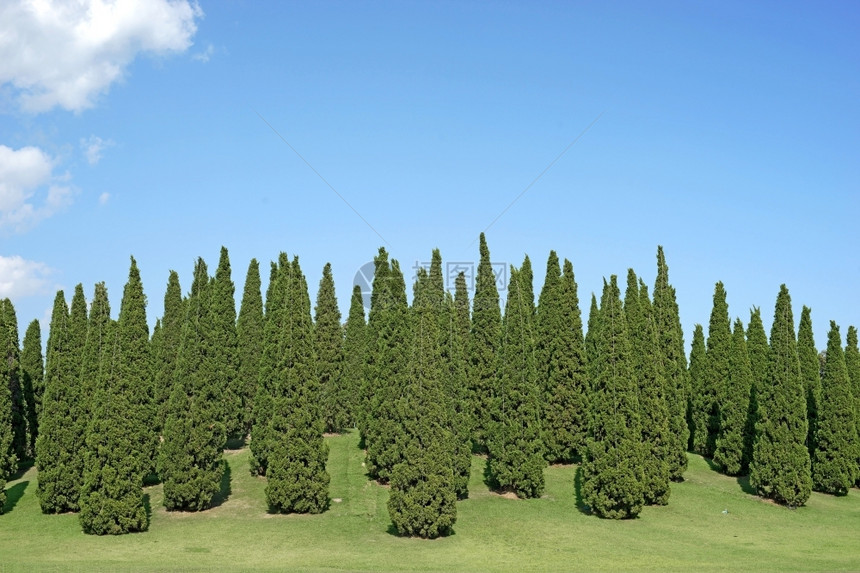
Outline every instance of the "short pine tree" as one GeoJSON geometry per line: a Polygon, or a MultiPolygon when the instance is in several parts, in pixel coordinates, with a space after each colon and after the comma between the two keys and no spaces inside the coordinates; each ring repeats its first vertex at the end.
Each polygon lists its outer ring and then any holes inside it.
{"type": "Polygon", "coordinates": [[[247,435],[250,430],[252,422],[253,402],[257,390],[263,346],[264,315],[259,264],[256,259],[252,259],[247,270],[242,299],[236,327],[238,354],[238,386],[241,390],[242,407],[243,411],[243,434],[247,435]]]}
{"type": "Polygon", "coordinates": [[[360,285],[354,285],[348,317],[344,330],[344,354],[343,377],[345,390],[347,398],[348,425],[357,426],[365,405],[361,398],[366,357],[366,325],[362,294],[360,285]]]}
{"type": "Polygon", "coordinates": [[[529,277],[523,276],[511,265],[500,355],[500,369],[496,403],[493,409],[495,419],[488,429],[488,455],[487,467],[491,485],[498,490],[512,492],[522,498],[540,497],[545,487],[543,471],[547,464],[542,440],[540,392],[537,384],[534,351],[534,337],[528,288],[522,282],[529,277]]]}
{"type": "Polygon", "coordinates": [[[341,323],[341,314],[338,308],[330,262],[324,268],[318,291],[315,309],[314,326],[314,338],[316,354],[316,369],[320,391],[320,408],[326,432],[339,432],[347,427],[349,420],[347,403],[348,399],[348,391],[344,384],[343,369],[344,358],[343,341],[344,332],[341,323]]]}
{"type": "Polygon", "coordinates": [[[739,475],[745,472],[746,468],[744,451],[745,447],[745,433],[749,409],[750,390],[752,386],[752,373],[742,320],[737,319],[734,325],[730,358],[730,375],[726,385],[720,410],[720,431],[717,439],[714,461],[726,475],[739,475]]]}
{"type": "Polygon", "coordinates": [[[41,328],[38,320],[34,320],[29,324],[24,337],[21,356],[21,372],[22,388],[25,400],[28,434],[28,457],[35,457],[36,445],[36,440],[38,436],[38,420],[41,409],[42,396],[44,389],[44,365],[41,338],[41,328]]]}
{"type": "Polygon", "coordinates": [[[838,495],[845,495],[855,482],[857,471],[856,457],[853,446],[857,443],[858,438],[855,423],[855,414],[852,394],[838,327],[832,320],[828,337],[827,356],[821,387],[816,429],[814,440],[815,448],[812,458],[812,470],[813,488],[817,491],[838,495]]]}
{"type": "Polygon", "coordinates": [[[640,424],[637,391],[632,369],[631,349],[626,318],[622,306],[616,276],[612,275],[609,283],[604,283],[599,316],[595,329],[596,360],[589,367],[591,377],[589,431],[585,458],[582,465],[582,497],[592,512],[601,517],[619,519],[637,517],[644,504],[644,480],[642,434],[640,424]]]}
{"type": "Polygon", "coordinates": [[[805,445],[807,435],[806,404],[798,359],[790,297],[786,286],[782,285],[776,302],[775,313],[771,334],[768,372],[769,380],[757,387],[758,417],[756,427],[756,437],[750,469],[750,483],[760,495],[792,507],[802,506],[807,501],[812,489],[809,452],[805,445]]]}
{"type": "Polygon", "coordinates": [[[684,348],[684,337],[681,325],[675,290],[669,283],[668,270],[662,246],[658,246],[657,259],[657,276],[654,289],[653,302],[654,319],[658,340],[658,348],[666,390],[666,397],[670,416],[669,451],[668,458],[670,479],[680,482],[687,467],[686,453],[689,437],[689,428],[687,422],[687,411],[689,396],[689,378],[687,368],[687,359],[684,348]]]}
{"type": "Polygon", "coordinates": [[[707,427],[707,419],[701,415],[698,406],[701,402],[696,396],[704,391],[706,368],[706,346],[703,328],[701,324],[696,324],[694,328],[688,371],[690,383],[690,395],[688,412],[689,418],[689,447],[690,451],[701,454],[706,450],[706,445],[708,432],[707,427]]]}
{"type": "Polygon", "coordinates": [[[548,259],[546,276],[536,312],[535,328],[536,340],[536,364],[543,408],[543,438],[547,460],[551,463],[562,462],[571,463],[583,451],[587,427],[585,412],[585,390],[586,376],[585,349],[576,283],[571,262],[565,259],[563,276],[555,250],[551,251],[548,259]]]}
{"type": "Polygon", "coordinates": [[[817,350],[815,346],[811,318],[811,310],[803,305],[798,331],[797,343],[801,374],[807,406],[808,433],[806,443],[811,456],[815,450],[814,440],[817,422],[817,414],[821,399],[821,373],[817,350]]]}

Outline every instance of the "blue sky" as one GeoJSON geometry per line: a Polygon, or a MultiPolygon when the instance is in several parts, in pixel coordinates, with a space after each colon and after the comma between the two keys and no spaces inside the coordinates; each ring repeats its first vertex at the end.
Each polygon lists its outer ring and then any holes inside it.
{"type": "Polygon", "coordinates": [[[42,13],[23,0],[9,0],[0,11],[0,295],[13,298],[23,330],[30,319],[47,317],[55,291],[83,283],[89,297],[95,282],[106,281],[116,315],[132,254],[141,267],[151,324],[160,313],[169,269],[176,269],[187,291],[195,257],[204,256],[213,272],[221,244],[230,250],[238,302],[250,258],[261,260],[265,285],[269,263],[281,251],[299,255],[314,298],[323,265],[332,262],[341,311],[345,317],[354,274],[383,245],[408,269],[439,247],[446,262],[477,260],[477,234],[486,229],[493,261],[519,265],[526,253],[532,258],[538,293],[550,248],[574,262],[583,312],[604,278],[633,268],[653,286],[657,244],[664,245],[688,343],[695,323],[707,324],[716,280],[725,282],[731,316],[748,321],[750,306],[760,306],[768,329],[780,283],[789,285],[797,321],[802,304],[811,306],[817,344],[824,348],[829,320],[859,326],[860,237],[860,8],[856,3],[760,2],[224,2],[147,0],[119,4],[94,0],[75,5],[51,1],[42,13]],[[362,221],[328,183],[367,220],[362,221]],[[501,218],[495,218],[534,181],[501,218]],[[575,140],[542,177],[536,178],[575,140]]]}

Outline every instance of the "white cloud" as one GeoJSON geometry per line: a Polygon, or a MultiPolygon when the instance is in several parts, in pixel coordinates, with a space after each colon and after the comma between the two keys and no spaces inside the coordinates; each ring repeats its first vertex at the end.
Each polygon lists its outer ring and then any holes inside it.
{"type": "Polygon", "coordinates": [[[215,53],[215,49],[213,44],[209,43],[205,51],[196,53],[192,55],[192,59],[199,62],[203,63],[207,63],[215,53]]]}
{"type": "Polygon", "coordinates": [[[80,140],[81,147],[82,147],[86,156],[87,160],[90,165],[96,165],[101,159],[105,149],[114,145],[113,140],[105,140],[92,134],[89,138],[80,140]]]}
{"type": "Polygon", "coordinates": [[[19,256],[12,256],[8,257],[0,255],[0,298],[8,298],[13,299],[28,296],[47,294],[50,290],[49,276],[55,271],[43,263],[26,260],[19,256]]]}
{"type": "Polygon", "coordinates": [[[165,54],[185,51],[190,47],[197,27],[196,21],[204,15],[195,0],[3,0],[0,4],[0,84],[12,84],[24,109],[33,112],[47,111],[57,106],[76,112],[93,106],[95,98],[108,90],[111,84],[122,78],[125,69],[139,53],[165,54]]]}
{"type": "Polygon", "coordinates": [[[0,229],[9,228],[20,231],[45,218],[49,217],[71,203],[74,188],[67,184],[70,178],[68,174],[57,175],[53,174],[54,160],[47,154],[37,147],[24,147],[16,150],[0,144],[0,229]],[[35,201],[37,192],[39,196],[45,195],[38,206],[35,201]]]}
{"type": "Polygon", "coordinates": [[[99,203],[100,205],[104,205],[108,202],[110,198],[110,194],[107,192],[103,192],[99,197],[99,203]]]}

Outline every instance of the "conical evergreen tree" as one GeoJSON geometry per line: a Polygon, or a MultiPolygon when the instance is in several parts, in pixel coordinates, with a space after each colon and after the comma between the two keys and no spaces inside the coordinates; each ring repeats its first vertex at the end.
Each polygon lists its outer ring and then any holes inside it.
{"type": "Polygon", "coordinates": [[[536,314],[535,328],[536,338],[536,364],[543,405],[543,439],[547,461],[551,463],[563,462],[570,463],[583,449],[587,428],[584,403],[584,387],[586,379],[585,350],[576,284],[571,263],[565,259],[563,278],[556,252],[551,250],[547,264],[547,271],[536,314]]]}
{"type": "Polygon", "coordinates": [[[6,348],[7,331],[12,329],[7,328],[8,313],[7,304],[11,307],[11,303],[7,299],[0,301],[0,343],[4,344],[0,348],[0,400],[0,513],[2,513],[7,496],[5,490],[6,482],[13,473],[16,467],[17,459],[15,451],[15,428],[13,424],[13,403],[10,385],[13,375],[17,379],[18,374],[17,370],[18,366],[17,361],[10,361],[11,348],[6,348]]]}
{"type": "Polygon", "coordinates": [[[813,487],[817,491],[839,495],[845,495],[854,483],[857,475],[856,453],[853,448],[858,439],[855,423],[855,414],[852,394],[838,327],[835,322],[831,320],[831,328],[828,336],[827,357],[818,403],[816,433],[814,438],[815,450],[812,457],[812,471],[813,487]]]}
{"type": "Polygon", "coordinates": [[[811,456],[815,450],[814,440],[817,421],[817,413],[821,398],[821,375],[817,349],[815,345],[811,319],[811,310],[803,305],[798,331],[797,345],[801,374],[807,406],[808,432],[806,442],[811,456]]]}
{"type": "MultiPolygon", "coordinates": [[[[95,285],[93,299],[91,304],[87,327],[87,334],[83,354],[80,381],[81,395],[87,398],[83,404],[83,420],[88,420],[92,417],[94,404],[91,398],[94,397],[99,387],[99,381],[102,375],[101,368],[106,364],[113,342],[110,337],[111,319],[108,295],[106,285],[102,282],[95,285]]],[[[87,428],[85,423],[82,429],[84,433],[83,437],[85,441],[87,428]]]]}
{"type": "Polygon", "coordinates": [[[455,294],[453,299],[449,293],[445,293],[448,321],[445,331],[447,338],[442,341],[448,346],[446,370],[446,391],[452,410],[451,424],[453,444],[452,448],[455,494],[461,499],[468,497],[468,486],[471,470],[472,455],[471,440],[471,408],[469,402],[467,369],[468,365],[467,349],[470,328],[469,303],[465,274],[461,271],[455,279],[455,294]]]}
{"type": "Polygon", "coordinates": [[[185,310],[178,273],[171,269],[164,298],[164,309],[161,321],[160,347],[158,349],[158,355],[154,357],[155,369],[154,377],[155,391],[155,403],[157,412],[158,430],[163,429],[167,415],[168,403],[172,390],[172,384],[175,377],[176,362],[181,342],[181,331],[183,322],[185,318],[185,310]]]}
{"type": "Polygon", "coordinates": [[[687,467],[686,451],[689,438],[689,428],[687,422],[687,411],[689,396],[689,378],[687,368],[687,359],[684,348],[684,337],[681,325],[675,290],[669,283],[668,270],[662,246],[658,246],[657,259],[657,276],[654,289],[653,304],[654,319],[658,340],[658,350],[662,368],[662,373],[666,387],[666,398],[670,416],[669,451],[668,459],[670,479],[680,482],[687,467]]]}
{"type": "Polygon", "coordinates": [[[260,370],[260,365],[263,349],[264,316],[259,265],[257,259],[252,259],[249,265],[244,285],[243,296],[236,326],[238,354],[238,376],[243,408],[243,433],[247,434],[250,430],[252,422],[253,401],[256,393],[260,370]]]}
{"type": "Polygon", "coordinates": [[[792,507],[802,506],[810,496],[812,485],[809,453],[805,445],[807,435],[806,406],[798,359],[790,297],[786,286],[782,285],[776,302],[775,313],[770,339],[769,372],[769,382],[757,387],[758,419],[756,426],[756,438],[750,470],[750,483],[760,495],[792,507]]]}
{"type": "Polygon", "coordinates": [[[624,312],[627,320],[633,370],[638,386],[639,415],[642,433],[642,442],[646,451],[643,461],[644,480],[643,491],[645,503],[651,505],[667,505],[669,496],[669,471],[670,443],[669,412],[666,400],[662,365],[657,346],[657,337],[652,308],[646,285],[638,280],[633,269],[629,269],[624,304],[624,312]]]}
{"type": "Polygon", "coordinates": [[[403,399],[405,404],[403,460],[393,468],[391,480],[391,492],[388,503],[389,514],[395,527],[401,535],[434,538],[448,533],[456,520],[456,491],[451,446],[453,441],[450,398],[441,380],[443,369],[439,327],[440,322],[439,289],[437,284],[423,268],[419,269],[412,312],[415,326],[413,344],[409,362],[409,383],[405,385],[403,399]]]}
{"type": "Polygon", "coordinates": [[[221,409],[223,388],[209,370],[214,364],[205,359],[210,353],[218,351],[217,344],[221,338],[211,338],[218,331],[213,329],[215,319],[208,297],[218,294],[215,285],[209,281],[206,265],[202,258],[196,262],[192,287],[186,306],[188,311],[182,325],[180,349],[176,359],[175,380],[171,385],[172,389],[158,462],[158,471],[164,485],[164,505],[168,510],[199,511],[208,508],[214,496],[219,490],[223,473],[223,459],[222,448],[226,438],[226,430],[221,409]]]}
{"type": "Polygon", "coordinates": [[[857,329],[853,326],[849,326],[846,337],[845,360],[854,402],[856,432],[858,436],[856,447],[858,465],[857,465],[855,485],[860,487],[860,348],[858,348],[858,336],[857,329]]]}
{"type": "Polygon", "coordinates": [[[531,321],[533,319],[536,311],[535,304],[535,298],[533,284],[533,272],[529,256],[525,254],[523,263],[518,271],[519,275],[520,289],[522,293],[522,298],[527,312],[529,312],[528,316],[531,321]]]}
{"type": "Polygon", "coordinates": [[[477,271],[475,295],[473,303],[469,356],[470,400],[472,407],[473,442],[480,448],[486,448],[488,436],[487,430],[491,420],[490,409],[495,397],[495,384],[497,379],[498,359],[501,337],[501,312],[496,281],[485,236],[481,232],[480,239],[480,259],[477,271]]]}
{"type": "Polygon", "coordinates": [[[24,392],[21,377],[20,353],[17,318],[14,307],[10,299],[0,299],[0,378],[9,389],[11,402],[11,420],[13,436],[12,451],[17,460],[24,460],[27,456],[28,444],[26,406],[24,392]]]}
{"type": "Polygon", "coordinates": [[[745,436],[745,466],[748,467],[752,460],[753,450],[756,432],[755,428],[758,414],[757,395],[757,390],[761,385],[768,384],[768,368],[770,353],[770,348],[761,317],[760,308],[753,307],[747,330],[747,346],[749,354],[752,376],[752,386],[750,392],[749,406],[745,436]]]}
{"type": "Polygon", "coordinates": [[[689,418],[690,438],[689,450],[700,454],[706,450],[707,436],[707,419],[700,415],[697,405],[701,402],[696,396],[704,391],[706,371],[706,347],[703,326],[697,323],[694,328],[688,371],[690,382],[689,418]]]}
{"type": "Polygon", "coordinates": [[[730,376],[727,382],[720,410],[720,432],[717,439],[714,461],[728,475],[740,475],[747,469],[745,463],[745,433],[749,409],[750,390],[752,386],[752,373],[742,320],[737,319],[734,326],[730,358],[730,376]]]}
{"type": "Polygon", "coordinates": [[[104,378],[101,382],[87,433],[85,467],[81,498],[80,521],[85,534],[118,534],[147,530],[148,516],[144,503],[142,487],[143,478],[154,470],[156,442],[152,382],[149,378],[149,337],[145,308],[145,298],[136,261],[132,256],[128,282],[125,287],[118,322],[111,329],[115,334],[114,345],[110,352],[110,365],[103,368],[104,378]]]}
{"type": "Polygon", "coordinates": [[[582,495],[585,502],[596,515],[607,518],[631,518],[638,515],[644,504],[644,479],[642,438],[636,385],[632,370],[631,349],[626,318],[622,306],[616,276],[612,275],[609,283],[604,283],[598,322],[595,326],[596,360],[589,368],[592,378],[590,398],[589,436],[582,468],[582,495]]]}
{"type": "Polygon", "coordinates": [[[314,323],[314,338],[317,361],[316,368],[320,390],[321,415],[322,415],[326,432],[339,432],[347,427],[349,420],[347,403],[348,399],[348,390],[344,385],[343,370],[344,366],[343,341],[344,332],[341,323],[341,314],[338,308],[330,263],[326,263],[316,299],[314,323]]]}
{"type": "Polygon", "coordinates": [[[597,340],[596,336],[598,331],[600,317],[599,316],[600,310],[598,306],[596,295],[592,292],[587,327],[587,331],[584,338],[585,346],[587,370],[589,377],[589,388],[591,376],[591,365],[596,364],[598,352],[597,345],[597,340]]]}
{"type": "Polygon", "coordinates": [[[529,277],[522,277],[518,270],[511,266],[501,349],[497,402],[493,409],[497,418],[489,428],[488,439],[488,472],[492,486],[498,490],[512,492],[523,498],[540,497],[545,486],[543,472],[547,464],[541,434],[541,416],[540,391],[537,384],[534,351],[534,336],[528,296],[529,290],[522,282],[529,277]]]}
{"type": "Polygon", "coordinates": [[[362,412],[366,405],[361,399],[364,380],[364,372],[367,356],[366,325],[362,294],[360,285],[354,285],[348,317],[344,331],[344,364],[343,377],[347,398],[348,424],[356,426],[362,417],[362,412]]]}
{"type": "Polygon", "coordinates": [[[24,337],[21,358],[21,371],[22,387],[25,399],[28,434],[28,457],[35,457],[36,441],[38,434],[38,421],[41,410],[41,404],[44,387],[44,367],[41,338],[41,328],[38,320],[34,320],[29,324],[24,337]]]}
{"type": "Polygon", "coordinates": [[[207,297],[208,301],[209,321],[211,332],[206,335],[212,341],[208,344],[212,351],[206,358],[210,365],[206,368],[213,377],[216,384],[222,388],[220,394],[222,401],[221,417],[229,437],[243,437],[245,424],[241,401],[243,390],[237,374],[238,350],[236,320],[235,287],[231,277],[231,268],[227,249],[221,246],[219,264],[215,274],[211,296],[207,297]]]}
{"type": "Polygon", "coordinates": [[[285,335],[282,340],[278,382],[273,402],[274,407],[269,429],[273,445],[268,459],[266,497],[271,510],[284,513],[320,513],[328,507],[328,487],[330,478],[326,470],[328,448],[322,437],[323,425],[318,402],[319,388],[314,372],[315,357],[310,302],[306,281],[295,256],[291,266],[288,297],[290,301],[285,310],[284,323],[285,335]]]}
{"type": "Polygon", "coordinates": [[[705,374],[701,394],[694,397],[695,411],[697,427],[708,428],[703,450],[697,452],[707,457],[713,457],[720,428],[720,406],[723,400],[730,373],[731,327],[726,300],[726,293],[722,282],[718,282],[715,287],[713,302],[708,331],[705,374]]]}

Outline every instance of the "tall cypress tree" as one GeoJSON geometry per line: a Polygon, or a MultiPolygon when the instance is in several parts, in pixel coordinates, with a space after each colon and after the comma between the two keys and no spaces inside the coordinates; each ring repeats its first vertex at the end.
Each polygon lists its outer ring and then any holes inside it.
{"type": "Polygon", "coordinates": [[[586,358],[587,370],[589,377],[589,382],[591,377],[591,365],[596,364],[598,352],[597,347],[597,340],[596,336],[598,330],[600,317],[599,316],[600,310],[598,306],[596,295],[592,292],[587,327],[587,331],[584,338],[586,358]]]}
{"type": "Polygon", "coordinates": [[[523,263],[518,271],[519,275],[520,288],[524,305],[529,319],[533,320],[535,312],[535,300],[533,284],[533,272],[529,256],[525,254],[523,263]]]}
{"type": "Polygon", "coordinates": [[[690,451],[701,454],[706,450],[706,446],[708,433],[707,428],[707,419],[700,415],[700,399],[696,397],[704,391],[706,371],[706,346],[703,328],[701,324],[696,324],[694,328],[688,371],[690,383],[689,418],[690,451]]]}
{"type": "MultiPolygon", "coordinates": [[[[94,404],[92,399],[95,395],[99,387],[99,381],[102,375],[101,369],[105,365],[112,343],[110,336],[111,321],[109,299],[105,284],[101,282],[95,285],[87,326],[87,334],[83,354],[80,381],[81,395],[87,397],[83,406],[83,420],[89,420],[93,413],[94,404]]],[[[82,429],[85,441],[87,428],[85,423],[82,429]]]]}
{"type": "Polygon", "coordinates": [[[730,375],[726,385],[720,411],[720,431],[717,438],[714,460],[721,468],[723,472],[729,475],[738,475],[746,471],[745,446],[745,434],[749,409],[750,390],[752,386],[752,374],[742,321],[737,319],[734,326],[730,358],[730,375]]]}
{"type": "Polygon", "coordinates": [[[818,403],[816,433],[814,439],[815,448],[812,458],[812,471],[813,487],[817,491],[839,495],[845,495],[854,483],[857,476],[856,454],[854,448],[858,439],[855,423],[855,414],[852,393],[838,326],[831,320],[831,328],[828,335],[827,356],[818,403]]]}
{"type": "Polygon", "coordinates": [[[12,451],[18,460],[24,460],[27,456],[28,447],[26,406],[21,376],[19,339],[17,318],[14,307],[10,299],[0,300],[0,370],[10,393],[11,403],[11,419],[13,435],[12,451]]]}
{"type": "Polygon", "coordinates": [[[472,409],[473,442],[479,447],[485,448],[487,444],[487,429],[490,422],[490,408],[494,399],[501,334],[501,312],[496,281],[485,236],[481,232],[480,239],[480,258],[477,273],[471,325],[469,358],[470,398],[472,409]]]}
{"type": "Polygon", "coordinates": [[[36,447],[36,440],[38,436],[38,421],[41,410],[42,397],[44,390],[44,367],[41,338],[41,329],[39,321],[34,319],[29,325],[24,336],[21,358],[21,371],[22,387],[25,399],[28,433],[28,457],[35,457],[36,447]]]}
{"type": "Polygon", "coordinates": [[[217,331],[212,329],[215,317],[207,297],[217,294],[214,284],[210,283],[205,263],[201,257],[195,265],[193,285],[186,305],[187,311],[181,329],[181,345],[176,359],[175,378],[173,383],[158,461],[158,471],[164,485],[164,505],[169,510],[197,511],[206,509],[219,489],[223,472],[223,459],[222,448],[226,438],[226,430],[221,409],[223,388],[208,369],[214,365],[205,358],[218,348],[214,346],[221,340],[213,336],[217,331]]]}
{"type": "Polygon", "coordinates": [[[109,352],[110,364],[102,369],[104,377],[96,394],[95,407],[87,431],[85,467],[81,498],[80,521],[85,534],[119,534],[147,530],[149,521],[144,503],[142,485],[144,476],[153,471],[157,442],[152,404],[153,384],[149,377],[149,337],[145,308],[145,298],[136,261],[132,256],[128,282],[125,286],[118,321],[111,329],[115,334],[113,347],[109,352]]]}
{"type": "Polygon", "coordinates": [[[492,486],[502,491],[510,491],[523,498],[539,497],[545,488],[543,471],[547,464],[541,434],[541,408],[534,359],[534,337],[528,287],[522,283],[529,277],[523,277],[518,270],[511,266],[508,295],[506,303],[501,350],[497,402],[493,409],[496,418],[489,428],[488,439],[488,471],[492,486]]]}
{"type": "Polygon", "coordinates": [[[645,503],[651,505],[667,505],[669,496],[669,414],[665,393],[665,384],[659,355],[652,306],[644,283],[640,284],[633,269],[629,269],[624,304],[624,314],[626,318],[630,342],[632,372],[638,388],[639,415],[641,427],[643,448],[647,451],[643,459],[643,493],[645,503]]]}
{"type": "Polygon", "coordinates": [[[320,393],[321,414],[323,418],[325,430],[329,432],[340,432],[348,425],[348,389],[344,386],[343,369],[344,356],[343,351],[343,329],[341,323],[341,314],[338,308],[330,262],[324,268],[317,295],[314,322],[314,338],[317,361],[316,368],[320,393]]]}
{"type": "Polygon", "coordinates": [[[801,375],[807,407],[808,432],[806,442],[811,456],[815,449],[814,439],[816,430],[817,413],[821,398],[821,374],[817,351],[815,345],[812,327],[810,308],[803,306],[798,331],[797,344],[801,375]]]}
{"type": "MultiPolygon", "coordinates": [[[[7,299],[0,302],[0,340],[3,344],[0,356],[0,513],[2,513],[6,498],[5,486],[8,479],[14,472],[17,460],[15,452],[15,429],[13,425],[13,406],[12,393],[10,389],[13,373],[13,365],[17,370],[17,361],[10,364],[8,351],[6,347],[7,315],[7,299]]],[[[13,374],[17,377],[17,371],[13,374]]]]}
{"type": "Polygon", "coordinates": [[[472,413],[469,401],[467,368],[468,364],[467,352],[470,327],[470,309],[465,274],[461,271],[455,279],[455,293],[453,298],[446,292],[446,304],[449,322],[445,330],[448,338],[443,340],[448,346],[446,378],[447,382],[446,390],[452,411],[452,430],[454,443],[452,447],[455,492],[458,498],[468,497],[468,484],[471,471],[472,452],[471,443],[471,417],[472,413]]]}
{"type": "Polygon", "coordinates": [[[756,432],[755,428],[758,414],[757,389],[768,382],[768,374],[770,351],[767,335],[762,322],[760,308],[753,307],[747,330],[747,346],[749,354],[752,376],[752,386],[750,391],[749,406],[745,436],[745,465],[748,467],[752,460],[753,450],[756,432]]]}
{"type": "Polygon", "coordinates": [[[687,359],[684,348],[684,338],[675,291],[669,282],[668,268],[662,246],[658,246],[657,259],[657,276],[654,289],[653,302],[654,321],[658,339],[658,349],[664,381],[666,385],[666,398],[670,416],[669,451],[668,459],[670,479],[680,482],[687,467],[686,451],[689,438],[689,428],[687,422],[687,411],[689,396],[689,377],[687,369],[687,359]]]}
{"type": "Polygon", "coordinates": [[[294,257],[288,282],[290,304],[285,308],[284,327],[286,336],[282,338],[277,384],[273,402],[273,414],[269,423],[272,446],[268,461],[266,496],[271,509],[284,513],[320,513],[328,507],[328,487],[330,478],[326,470],[328,448],[322,436],[324,426],[318,403],[319,387],[314,372],[315,357],[310,302],[306,280],[299,265],[298,257],[294,257]]]}
{"type": "Polygon", "coordinates": [[[858,462],[856,476],[855,485],[860,486],[860,348],[858,348],[858,336],[857,329],[853,326],[849,326],[846,337],[845,360],[854,401],[855,419],[856,432],[858,436],[858,441],[856,442],[857,460],[858,462]]]}
{"type": "Polygon", "coordinates": [[[419,269],[412,312],[414,325],[413,346],[409,360],[408,381],[403,392],[405,441],[403,447],[403,460],[393,468],[391,480],[391,492],[388,503],[389,514],[396,529],[403,535],[434,538],[448,533],[456,520],[456,491],[451,447],[453,439],[450,400],[441,379],[444,368],[442,362],[443,352],[440,346],[440,302],[437,282],[423,269],[419,269]]]}
{"type": "Polygon", "coordinates": [[[596,359],[589,369],[592,377],[589,400],[590,404],[589,431],[586,454],[582,467],[582,497],[595,515],[606,518],[632,518],[639,514],[644,504],[644,478],[642,436],[639,415],[639,409],[627,323],[621,301],[616,276],[612,275],[609,283],[604,283],[598,322],[595,326],[596,359]]]}
{"type": "Polygon", "coordinates": [[[571,263],[565,259],[563,278],[555,250],[551,251],[548,259],[546,276],[540,296],[535,323],[536,364],[543,405],[543,438],[547,460],[551,463],[560,462],[570,463],[582,451],[587,430],[584,399],[584,387],[586,380],[585,350],[576,284],[571,263]]]}
{"type": "Polygon", "coordinates": [[[178,273],[171,269],[164,298],[164,309],[161,321],[160,348],[158,348],[158,355],[154,357],[155,368],[154,379],[154,391],[158,425],[159,430],[163,429],[167,414],[168,403],[172,390],[172,383],[175,378],[175,372],[177,356],[181,343],[181,334],[182,324],[185,318],[185,311],[178,273]]]}
{"type": "Polygon", "coordinates": [[[760,495],[792,507],[802,506],[810,496],[812,485],[809,453],[805,445],[807,435],[806,404],[800,372],[790,296],[786,287],[782,285],[776,302],[774,319],[770,337],[769,380],[757,388],[758,417],[752,463],[750,469],[750,483],[760,495]]]}
{"type": "Polygon", "coordinates": [[[247,435],[250,430],[252,422],[253,401],[257,390],[263,346],[264,318],[259,265],[257,259],[252,259],[247,270],[240,310],[236,326],[238,355],[238,367],[237,374],[241,391],[243,415],[243,434],[247,435]]]}
{"type": "Polygon", "coordinates": [[[221,417],[229,437],[244,437],[244,416],[241,404],[242,388],[237,374],[238,350],[236,323],[235,287],[231,277],[231,269],[228,251],[223,245],[220,252],[219,264],[215,274],[211,296],[207,296],[210,316],[210,347],[213,352],[206,357],[211,364],[207,369],[214,378],[216,384],[221,387],[222,411],[221,417]]]}
{"type": "Polygon", "coordinates": [[[722,282],[718,282],[715,287],[713,302],[708,331],[705,374],[701,394],[695,396],[697,427],[707,428],[707,435],[703,448],[698,451],[707,457],[713,457],[720,426],[720,407],[723,400],[730,373],[731,327],[726,300],[726,293],[722,282]]]}
{"type": "Polygon", "coordinates": [[[344,384],[347,391],[347,409],[349,424],[357,426],[366,405],[362,399],[362,392],[367,349],[365,316],[361,289],[360,285],[354,285],[351,300],[348,318],[344,330],[344,367],[343,374],[344,384]]]}

